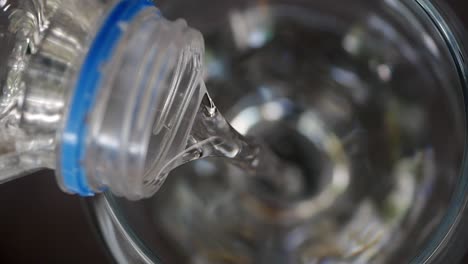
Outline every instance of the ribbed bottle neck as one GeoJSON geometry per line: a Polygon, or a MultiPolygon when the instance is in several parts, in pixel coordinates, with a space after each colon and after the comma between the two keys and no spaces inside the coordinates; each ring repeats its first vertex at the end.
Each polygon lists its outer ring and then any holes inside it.
{"type": "MultiPolygon", "coordinates": [[[[59,163],[65,181],[69,180],[68,189],[86,196],[109,189],[114,193],[132,199],[138,199],[151,195],[158,187],[150,184],[152,175],[147,174],[148,158],[154,150],[148,150],[154,140],[162,142],[174,140],[173,131],[164,130],[156,132],[158,125],[172,125],[180,117],[165,113],[172,110],[168,105],[182,106],[188,100],[182,96],[197,88],[197,81],[189,83],[182,81],[187,74],[194,80],[200,80],[203,51],[203,40],[201,34],[187,27],[184,21],[180,20],[173,22],[164,19],[156,8],[148,5],[137,9],[132,17],[117,18],[110,24],[105,24],[88,54],[94,60],[107,49],[101,45],[106,44],[111,50],[106,58],[88,65],[84,63],[80,78],[86,81],[87,85],[94,85],[92,99],[84,112],[78,113],[85,116],[85,122],[80,127],[74,124],[74,109],[69,110],[68,123],[77,131],[78,142],[71,142],[62,141],[59,163]],[[88,83],[90,77],[88,72],[97,69],[96,82],[92,84],[88,83]]],[[[170,155],[167,149],[156,147],[157,157],[152,157],[162,161],[170,155]]],[[[82,103],[81,97],[92,92],[88,91],[83,94],[75,92],[78,105],[82,103]]],[[[64,136],[69,136],[65,127],[64,136]]],[[[178,141],[184,147],[183,139],[178,141]]]]}

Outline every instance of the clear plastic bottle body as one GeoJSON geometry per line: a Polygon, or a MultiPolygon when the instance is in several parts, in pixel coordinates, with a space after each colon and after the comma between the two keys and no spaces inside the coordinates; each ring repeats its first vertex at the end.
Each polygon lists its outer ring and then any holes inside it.
{"type": "Polygon", "coordinates": [[[68,99],[73,89],[76,74],[80,71],[80,65],[89,48],[89,44],[96,32],[103,15],[111,8],[115,1],[26,0],[1,1],[0,26],[1,49],[4,54],[0,62],[0,86],[2,90],[0,101],[0,144],[2,152],[0,156],[0,183],[42,168],[56,168],[56,149],[59,132],[66,112],[68,99]]]}
{"type": "Polygon", "coordinates": [[[1,148],[0,163],[0,182],[6,181],[43,166],[50,162],[37,156],[42,156],[48,144],[38,138],[33,140],[21,127],[21,103],[24,97],[25,89],[25,76],[32,54],[36,54],[44,30],[47,26],[46,20],[50,19],[51,6],[44,6],[44,1],[1,1],[0,6],[0,39],[2,54],[0,61],[0,85],[1,89],[0,108],[0,144],[1,148]]]}
{"type": "Polygon", "coordinates": [[[193,121],[180,118],[187,111],[196,112],[202,97],[198,81],[201,74],[200,65],[203,52],[203,42],[200,33],[189,29],[184,21],[171,22],[163,19],[150,0],[9,0],[0,2],[0,44],[3,56],[0,60],[0,83],[2,90],[0,101],[0,182],[4,182],[42,168],[56,169],[58,183],[65,191],[87,195],[109,188],[118,194],[135,199],[150,195],[157,187],[148,172],[148,167],[156,157],[163,162],[186,145],[187,130],[193,121]],[[156,155],[147,151],[152,142],[166,141],[169,147],[156,150],[156,155]],[[81,93],[82,82],[94,72],[96,79],[85,84],[85,93],[81,93]],[[89,62],[100,58],[91,69],[89,62]],[[98,49],[109,55],[95,54],[98,49]]]}
{"type": "MultiPolygon", "coordinates": [[[[64,33],[76,26],[74,20],[69,19],[66,26],[57,22],[54,17],[63,17],[71,6],[60,1],[25,0],[21,1],[2,1],[0,15],[1,24],[0,28],[1,48],[4,54],[0,62],[0,85],[2,92],[0,103],[1,110],[0,123],[0,144],[2,151],[0,158],[0,182],[7,181],[41,168],[55,168],[55,146],[56,142],[55,133],[61,118],[60,113],[64,108],[65,93],[68,86],[66,77],[76,65],[74,61],[78,55],[78,46],[71,50],[66,40],[69,36],[64,33]]],[[[79,11],[75,19],[79,21],[79,11]]]]}

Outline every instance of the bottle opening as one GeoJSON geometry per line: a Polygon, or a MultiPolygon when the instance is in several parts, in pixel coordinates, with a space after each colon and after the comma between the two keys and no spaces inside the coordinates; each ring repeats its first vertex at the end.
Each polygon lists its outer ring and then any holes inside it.
{"type": "Polygon", "coordinates": [[[63,185],[67,191],[85,196],[93,195],[94,193],[102,190],[106,186],[102,183],[102,179],[97,179],[99,176],[90,179],[85,166],[88,149],[87,146],[88,134],[90,130],[90,121],[94,108],[100,99],[99,97],[103,92],[101,86],[103,82],[103,68],[108,67],[111,60],[115,55],[118,45],[123,38],[125,31],[124,25],[135,20],[135,17],[142,16],[147,16],[150,12],[153,16],[157,16],[157,9],[153,7],[150,1],[142,0],[135,1],[121,1],[112,9],[98,31],[82,65],[70,102],[63,133],[61,137],[60,153],[58,162],[63,185]]]}

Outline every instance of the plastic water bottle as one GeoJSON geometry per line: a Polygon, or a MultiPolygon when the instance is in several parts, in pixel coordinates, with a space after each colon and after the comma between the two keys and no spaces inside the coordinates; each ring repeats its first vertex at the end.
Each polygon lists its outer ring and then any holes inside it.
{"type": "Polygon", "coordinates": [[[195,115],[205,94],[204,85],[199,81],[202,74],[201,66],[204,49],[202,35],[191,29],[181,20],[173,22],[164,19],[151,0],[0,0],[0,86],[2,90],[0,98],[0,183],[45,168],[55,169],[59,185],[67,192],[87,196],[109,189],[116,194],[132,199],[150,196],[159,188],[161,182],[154,170],[159,169],[169,159],[186,147],[188,128],[193,125],[195,115]]]}

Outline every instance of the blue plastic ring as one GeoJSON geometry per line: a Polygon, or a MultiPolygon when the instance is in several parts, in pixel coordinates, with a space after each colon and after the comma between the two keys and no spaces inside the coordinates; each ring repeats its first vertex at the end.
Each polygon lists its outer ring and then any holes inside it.
{"type": "Polygon", "coordinates": [[[92,44],[81,68],[73,95],[70,102],[68,116],[65,121],[65,125],[61,140],[60,168],[64,186],[69,192],[78,194],[82,196],[90,196],[94,195],[94,191],[90,187],[86,175],[86,171],[83,165],[86,153],[86,140],[88,129],[87,118],[92,110],[99,91],[100,84],[102,77],[101,69],[109,60],[112,56],[114,50],[123,34],[119,24],[123,22],[128,22],[135,18],[137,14],[144,9],[153,6],[153,2],[149,0],[121,0],[113,9],[103,23],[92,44]]]}

